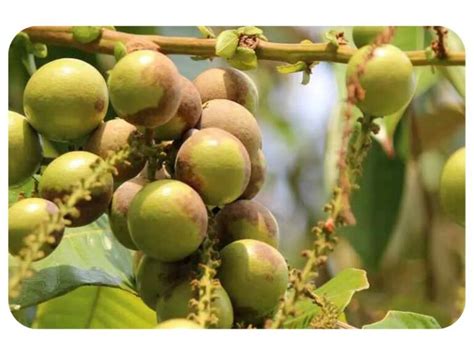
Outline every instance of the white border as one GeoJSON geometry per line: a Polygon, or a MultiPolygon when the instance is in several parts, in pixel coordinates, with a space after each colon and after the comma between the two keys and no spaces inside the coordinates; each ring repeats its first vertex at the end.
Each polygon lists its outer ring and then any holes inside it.
{"type": "MultiPolygon", "coordinates": [[[[0,51],[1,88],[0,101],[4,115],[0,122],[0,166],[7,167],[7,122],[6,118],[7,102],[7,52],[9,43],[15,34],[23,28],[34,25],[102,24],[139,25],[223,25],[306,25],[311,26],[366,25],[442,25],[452,29],[460,35],[467,49],[467,93],[471,102],[472,64],[470,60],[474,40],[471,32],[469,1],[405,1],[401,0],[381,1],[360,0],[354,1],[308,1],[304,0],[280,2],[274,1],[241,0],[229,1],[141,1],[137,0],[124,2],[112,1],[82,0],[70,2],[62,1],[19,1],[5,0],[0,3],[1,10],[0,51]]],[[[466,245],[467,305],[461,319],[449,328],[438,331],[323,331],[308,330],[290,331],[190,331],[167,332],[145,331],[68,331],[30,330],[21,326],[12,318],[7,305],[7,183],[6,168],[0,175],[0,185],[3,189],[2,197],[0,245],[0,349],[2,354],[84,354],[85,349],[93,353],[134,354],[144,351],[157,354],[204,353],[248,354],[261,353],[299,353],[339,354],[346,353],[382,354],[451,353],[470,348],[474,318],[472,303],[473,268],[474,260],[472,256],[473,241],[468,229],[466,233],[466,245]]],[[[472,184],[467,185],[467,217],[471,214],[473,195],[472,184]]],[[[471,119],[471,105],[467,105],[467,138],[474,135],[471,119]]],[[[466,176],[473,177],[473,167],[468,159],[466,176]]],[[[470,144],[467,148],[469,158],[474,153],[470,144]]]]}

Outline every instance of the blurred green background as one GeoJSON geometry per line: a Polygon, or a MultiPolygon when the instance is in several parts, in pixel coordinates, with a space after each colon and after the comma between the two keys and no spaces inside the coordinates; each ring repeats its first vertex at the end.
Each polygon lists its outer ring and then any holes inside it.
{"type": "MultiPolygon", "coordinates": [[[[433,315],[443,327],[453,323],[462,312],[464,295],[464,230],[445,217],[438,204],[438,183],[442,166],[451,153],[465,143],[464,67],[434,68],[427,66],[416,68],[417,86],[416,96],[406,109],[381,121],[381,129],[366,161],[359,191],[353,196],[353,208],[358,221],[357,226],[340,230],[340,243],[321,273],[319,282],[323,282],[342,269],[352,266],[367,269],[371,288],[357,294],[347,310],[348,321],[356,326],[380,320],[388,309],[413,311],[433,315]]],[[[311,227],[323,216],[322,208],[327,200],[337,174],[335,163],[341,132],[341,111],[345,95],[345,65],[326,63],[315,65],[309,85],[301,85],[301,73],[286,75],[277,73],[275,66],[282,63],[260,61],[258,69],[247,72],[255,81],[260,93],[260,103],[256,116],[263,133],[263,147],[268,166],[267,180],[257,199],[269,207],[279,222],[281,239],[281,250],[292,266],[300,266],[304,260],[298,253],[312,242],[311,227]]],[[[344,31],[346,38],[351,41],[351,27],[262,27],[269,41],[296,43],[308,38],[315,42],[325,41],[324,33],[332,28],[344,31]]],[[[11,47],[9,53],[9,109],[22,113],[22,93],[29,76],[21,62],[16,49],[11,47]]],[[[69,57],[82,59],[96,66],[104,75],[115,63],[113,56],[89,54],[74,49],[50,47],[47,59],[37,59],[37,67],[56,58],[69,57]]],[[[430,31],[422,27],[398,27],[393,42],[403,50],[423,50],[433,41],[430,31]]],[[[192,80],[202,71],[210,67],[227,65],[221,59],[194,61],[188,56],[172,55],[172,59],[184,76],[192,80]]],[[[116,30],[133,33],[175,36],[201,36],[196,27],[120,27],[116,30]]],[[[448,33],[448,49],[462,50],[462,42],[453,32],[448,33]]],[[[115,116],[109,105],[108,119],[115,116]]],[[[212,27],[216,33],[226,28],[212,27]]]]}

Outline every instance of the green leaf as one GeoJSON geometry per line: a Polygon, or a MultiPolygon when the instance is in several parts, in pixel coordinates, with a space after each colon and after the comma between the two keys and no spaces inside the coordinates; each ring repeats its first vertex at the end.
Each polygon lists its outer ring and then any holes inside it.
{"type": "Polygon", "coordinates": [[[72,29],[73,38],[78,42],[84,44],[90,43],[96,40],[100,37],[102,29],[102,27],[100,26],[73,26],[72,29]]]}
{"type": "Polygon", "coordinates": [[[9,188],[8,195],[9,206],[12,206],[11,205],[19,200],[20,195],[29,196],[30,196],[34,189],[34,179],[30,177],[23,185],[13,188],[9,188]]]}
{"type": "Polygon", "coordinates": [[[197,26],[199,30],[203,37],[208,38],[214,38],[216,37],[215,34],[211,28],[206,26],[197,26]]]}
{"type": "Polygon", "coordinates": [[[85,286],[77,289],[65,295],[43,303],[38,306],[35,320],[32,328],[49,329],[134,329],[153,328],[156,324],[156,314],[144,304],[140,298],[125,291],[107,287],[85,286]]]}
{"type": "Polygon", "coordinates": [[[394,311],[389,311],[384,318],[380,321],[367,325],[363,326],[363,329],[439,329],[441,328],[439,324],[436,319],[430,316],[410,312],[394,311]]]}
{"type": "Polygon", "coordinates": [[[376,270],[390,238],[396,223],[402,194],[404,186],[406,165],[402,159],[397,156],[389,160],[379,144],[373,144],[362,167],[363,174],[359,180],[360,189],[355,191],[352,198],[352,209],[357,221],[356,225],[341,228],[340,233],[346,237],[362,259],[365,267],[371,270],[376,270]]]}
{"type": "Polygon", "coordinates": [[[117,41],[114,46],[114,56],[117,62],[125,56],[127,55],[127,50],[126,45],[122,42],[121,41],[117,41]]]}
{"type": "Polygon", "coordinates": [[[263,35],[263,30],[260,29],[260,28],[252,26],[245,26],[237,29],[237,33],[240,35],[257,36],[263,35]]]}
{"type": "MultiPolygon", "coordinates": [[[[64,237],[57,249],[50,255],[44,259],[33,263],[33,276],[24,280],[20,295],[10,303],[24,307],[34,305],[64,294],[73,290],[82,285],[104,285],[123,289],[133,293],[134,279],[132,268],[132,253],[120,244],[111,233],[107,215],[103,215],[96,221],[86,226],[74,228],[67,228],[64,237]]],[[[14,272],[19,262],[18,258],[10,257],[10,272],[14,272]]]]}
{"type": "MultiPolygon", "coordinates": [[[[342,271],[322,286],[316,289],[315,293],[320,296],[324,297],[329,301],[336,305],[342,313],[350,302],[355,292],[369,288],[366,272],[363,270],[353,268],[349,268],[342,271]]],[[[320,311],[320,307],[316,305],[309,299],[305,299],[296,303],[297,316],[293,318],[289,318],[284,324],[285,328],[307,328],[311,321],[320,311]]]]}
{"type": "Polygon", "coordinates": [[[32,45],[32,52],[35,57],[42,58],[46,58],[48,53],[47,47],[45,44],[41,43],[36,43],[32,45]]]}
{"type": "Polygon", "coordinates": [[[290,64],[278,65],[276,68],[278,72],[283,74],[287,74],[304,71],[308,69],[308,65],[303,61],[298,61],[298,62],[290,64]]]}
{"type": "Polygon", "coordinates": [[[216,45],[215,49],[216,55],[223,58],[228,59],[234,56],[238,47],[239,36],[236,30],[226,30],[221,32],[218,36],[216,40],[216,45]]]}
{"type": "Polygon", "coordinates": [[[258,59],[256,54],[254,50],[249,48],[242,47],[238,47],[233,57],[227,60],[229,64],[238,69],[243,70],[251,70],[257,68],[258,64],[258,59]]]}
{"type": "MultiPolygon", "coordinates": [[[[441,66],[437,68],[442,76],[443,75],[452,85],[462,98],[465,98],[465,66],[441,66]]],[[[448,51],[465,51],[464,45],[461,39],[457,34],[450,30],[448,33],[447,41],[447,45],[448,51]]]]}
{"type": "Polygon", "coordinates": [[[332,30],[325,32],[324,36],[333,46],[338,47],[339,47],[339,42],[337,38],[338,31],[332,30]]]}

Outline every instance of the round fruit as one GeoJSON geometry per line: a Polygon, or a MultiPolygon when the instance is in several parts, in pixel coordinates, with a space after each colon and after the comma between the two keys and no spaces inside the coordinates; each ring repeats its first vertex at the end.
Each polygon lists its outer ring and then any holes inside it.
{"type": "Polygon", "coordinates": [[[267,167],[265,157],[263,152],[260,148],[255,155],[251,156],[251,171],[250,180],[241,198],[246,199],[251,199],[255,197],[261,189],[265,181],[266,175],[266,169],[267,167]]]}
{"type": "Polygon", "coordinates": [[[240,200],[225,206],[216,216],[217,228],[222,247],[236,240],[247,239],[259,240],[278,249],[279,239],[279,230],[277,222],[272,213],[264,206],[258,202],[249,200],[240,200]]]}
{"type": "Polygon", "coordinates": [[[366,45],[372,44],[375,40],[387,27],[383,26],[354,26],[352,31],[352,35],[354,43],[356,47],[360,48],[366,45]]]}
{"type": "MultiPolygon", "coordinates": [[[[136,131],[136,127],[122,119],[116,118],[103,123],[92,133],[84,147],[85,150],[95,154],[105,159],[110,153],[122,148],[131,142],[131,138],[136,131]]],[[[145,159],[141,158],[136,158],[124,163],[116,166],[118,174],[114,176],[114,182],[123,182],[136,176],[141,171],[145,164],[145,159]]]]}
{"type": "Polygon", "coordinates": [[[129,249],[138,250],[138,248],[133,241],[128,230],[127,215],[131,202],[135,196],[143,187],[148,181],[143,178],[136,178],[125,182],[117,188],[113,195],[108,214],[109,214],[109,221],[112,232],[118,241],[124,246],[129,249]]]}
{"type": "Polygon", "coordinates": [[[108,81],[111,103],[118,115],[134,125],[152,128],[162,125],[170,120],[175,114],[181,100],[181,90],[182,80],[174,63],[166,56],[158,52],[150,50],[139,50],[128,54],[119,61],[110,72],[108,81]]]}
{"type": "Polygon", "coordinates": [[[158,298],[163,296],[168,293],[178,284],[189,275],[190,269],[188,264],[180,262],[178,263],[167,263],[161,262],[148,256],[144,256],[141,260],[138,266],[136,276],[136,284],[138,293],[146,305],[155,311],[158,298]]]}
{"type": "Polygon", "coordinates": [[[258,103],[258,94],[256,86],[249,76],[242,72],[233,68],[212,68],[203,72],[196,77],[194,82],[201,96],[203,103],[215,99],[225,99],[233,101],[247,108],[250,112],[254,113],[257,109],[258,103]]]}
{"type": "MultiPolygon", "coordinates": [[[[48,200],[61,199],[72,192],[73,186],[81,180],[89,177],[93,172],[91,165],[102,159],[98,156],[92,153],[81,151],[72,151],[64,154],[52,161],[44,171],[39,184],[39,192],[40,196],[48,200]]],[[[98,218],[105,212],[112,197],[113,189],[113,178],[111,174],[106,174],[91,191],[91,200],[80,200],[75,206],[79,212],[79,216],[67,216],[71,223],[71,227],[83,226],[92,222],[98,218]]]]}
{"type": "Polygon", "coordinates": [[[440,201],[443,208],[450,217],[459,224],[463,226],[465,225],[465,148],[461,148],[451,155],[451,156],[447,161],[442,172],[440,186],[440,201]]]}
{"type": "Polygon", "coordinates": [[[196,251],[203,240],[207,230],[207,213],[205,205],[197,193],[189,186],[179,181],[169,179],[152,182],[139,191],[133,200],[128,211],[128,226],[132,239],[136,246],[147,255],[164,262],[172,262],[181,260],[196,251]]]}
{"type": "MultiPolygon", "coordinates": [[[[396,112],[409,102],[413,95],[415,88],[415,83],[413,79],[413,67],[409,59],[406,54],[395,46],[386,44],[376,48],[373,53],[373,57],[365,64],[365,69],[359,79],[361,85],[365,92],[365,96],[363,100],[357,102],[357,106],[366,114],[377,117],[388,115],[396,112]]],[[[365,62],[367,56],[373,47],[365,46],[355,52],[348,63],[346,75],[346,81],[349,83],[359,68],[360,64],[365,62]]]]}
{"type": "Polygon", "coordinates": [[[8,116],[9,120],[8,127],[8,176],[9,186],[17,186],[22,184],[36,172],[41,164],[42,156],[42,149],[38,135],[23,116],[15,112],[9,111],[8,116]]]}
{"type": "Polygon", "coordinates": [[[175,165],[175,172],[177,179],[186,183],[195,189],[201,196],[207,205],[221,205],[229,203],[241,196],[248,184],[250,177],[250,161],[248,153],[240,141],[232,135],[223,130],[216,128],[206,128],[191,135],[182,145],[177,154],[175,165]]]}
{"type": "Polygon", "coordinates": [[[287,287],[288,279],[287,265],[282,255],[274,248],[265,243],[255,240],[246,239],[233,242],[220,251],[222,263],[218,273],[218,277],[229,296],[235,311],[234,315],[237,319],[256,324],[274,312],[287,287]]]}
{"type": "Polygon", "coordinates": [[[201,97],[200,97],[199,93],[193,83],[184,77],[181,77],[182,83],[182,98],[178,110],[171,120],[159,127],[155,131],[155,139],[159,141],[174,140],[180,138],[184,132],[196,126],[201,115],[202,109],[201,97]]]}
{"type": "Polygon", "coordinates": [[[200,129],[209,128],[213,127],[222,129],[238,138],[246,148],[251,157],[262,147],[262,138],[260,129],[254,116],[244,107],[232,101],[223,99],[216,99],[208,101],[204,104],[200,123],[200,129]]]}
{"type": "MultiPolygon", "coordinates": [[[[194,295],[190,282],[186,280],[174,288],[169,293],[164,296],[159,298],[156,307],[158,322],[174,318],[186,317],[191,311],[189,304],[194,295]]],[[[216,308],[216,314],[218,321],[215,326],[211,326],[212,328],[227,329],[232,327],[233,321],[233,310],[231,302],[227,293],[220,285],[215,291],[215,299],[212,303],[212,307],[216,308]]]]}
{"type": "Polygon", "coordinates": [[[47,138],[54,141],[75,141],[85,136],[94,130],[104,118],[107,111],[109,98],[106,83],[101,74],[92,66],[84,61],[69,58],[65,58],[52,61],[44,65],[32,75],[26,86],[24,94],[24,111],[29,122],[36,130],[47,138]]]}
{"type": "Polygon", "coordinates": [[[192,321],[183,318],[181,319],[172,319],[162,322],[155,327],[155,329],[201,329],[203,328],[196,323],[192,321]]]}
{"type": "MultiPolygon", "coordinates": [[[[33,233],[40,223],[47,221],[50,215],[58,213],[58,207],[50,201],[40,198],[25,198],[25,199],[18,201],[9,208],[8,230],[9,242],[9,252],[13,255],[18,255],[24,246],[24,238],[33,233]]],[[[50,242],[44,243],[41,249],[43,255],[42,257],[48,256],[59,244],[62,238],[64,230],[55,232],[53,236],[54,242],[50,242]]]]}

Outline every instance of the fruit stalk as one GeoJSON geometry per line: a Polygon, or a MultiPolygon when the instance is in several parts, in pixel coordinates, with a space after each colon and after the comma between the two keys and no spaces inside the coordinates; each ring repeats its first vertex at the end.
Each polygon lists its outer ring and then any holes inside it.
{"type": "MultiPolygon", "coordinates": [[[[114,54],[114,49],[117,42],[126,43],[133,40],[148,40],[160,46],[160,52],[167,54],[181,54],[211,58],[216,56],[215,51],[216,39],[211,39],[184,37],[173,37],[154,35],[136,35],[107,29],[103,29],[100,38],[90,43],[85,44],[75,41],[72,34],[72,26],[33,26],[22,31],[28,34],[33,42],[38,42],[50,45],[73,47],[89,52],[110,54],[114,54]]],[[[321,43],[301,44],[268,42],[259,40],[255,51],[259,59],[293,63],[300,61],[309,62],[322,61],[342,63],[347,63],[356,50],[346,45],[341,45],[336,48],[329,43],[321,43]]],[[[445,58],[429,58],[423,49],[418,51],[407,51],[406,53],[414,66],[436,65],[447,66],[465,65],[465,51],[450,51],[445,58]]]]}
{"type": "Polygon", "coordinates": [[[209,211],[209,219],[208,234],[203,243],[200,252],[200,259],[198,267],[200,274],[197,278],[192,281],[192,286],[196,294],[195,298],[191,299],[190,305],[193,312],[188,315],[189,319],[194,321],[204,328],[217,324],[218,321],[216,311],[212,306],[212,302],[215,299],[218,282],[216,278],[216,269],[220,264],[219,254],[217,250],[218,237],[215,225],[215,219],[212,211],[209,211]]]}

